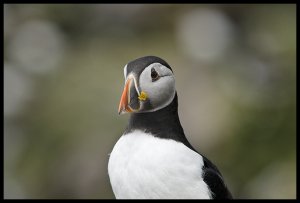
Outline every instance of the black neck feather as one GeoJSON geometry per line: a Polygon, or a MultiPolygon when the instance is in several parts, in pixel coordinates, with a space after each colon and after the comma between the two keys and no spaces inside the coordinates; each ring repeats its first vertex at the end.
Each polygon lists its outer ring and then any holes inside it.
{"type": "Polygon", "coordinates": [[[190,148],[194,150],[186,138],[178,116],[178,103],[177,92],[172,102],[168,106],[164,108],[154,112],[140,113],[132,113],[132,114],[129,120],[129,123],[125,132],[125,134],[137,129],[150,133],[157,137],[167,139],[172,139],[181,142],[190,148]]]}

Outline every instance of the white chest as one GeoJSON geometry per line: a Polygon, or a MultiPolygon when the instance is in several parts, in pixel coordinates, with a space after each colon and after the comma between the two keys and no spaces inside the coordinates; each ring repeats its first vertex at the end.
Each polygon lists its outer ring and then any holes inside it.
{"type": "Polygon", "coordinates": [[[114,147],[110,155],[108,166],[108,171],[112,188],[116,198],[120,199],[133,198],[140,199],[145,198],[150,199],[171,198],[169,199],[182,198],[187,198],[206,199],[211,198],[208,187],[202,178],[202,172],[203,160],[201,156],[181,143],[171,140],[157,138],[141,131],[135,131],[120,138],[114,147]]]}

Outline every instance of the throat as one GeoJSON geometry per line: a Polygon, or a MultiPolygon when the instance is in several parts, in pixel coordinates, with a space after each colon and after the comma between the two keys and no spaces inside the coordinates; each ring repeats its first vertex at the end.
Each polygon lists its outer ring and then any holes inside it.
{"type": "Polygon", "coordinates": [[[125,132],[126,134],[134,130],[141,130],[150,133],[156,137],[167,139],[172,139],[181,142],[190,148],[193,149],[193,148],[190,144],[186,138],[182,127],[180,121],[178,114],[178,101],[177,94],[176,92],[174,99],[169,105],[162,109],[158,110],[154,112],[140,113],[133,113],[129,119],[129,123],[125,132]]]}

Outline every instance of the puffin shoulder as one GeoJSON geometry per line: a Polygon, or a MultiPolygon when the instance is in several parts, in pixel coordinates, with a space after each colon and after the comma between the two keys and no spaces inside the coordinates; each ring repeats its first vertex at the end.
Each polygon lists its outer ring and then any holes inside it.
{"type": "Polygon", "coordinates": [[[215,165],[204,156],[202,155],[204,163],[203,169],[203,179],[209,187],[212,194],[213,199],[232,199],[232,195],[227,188],[221,174],[215,165]]]}

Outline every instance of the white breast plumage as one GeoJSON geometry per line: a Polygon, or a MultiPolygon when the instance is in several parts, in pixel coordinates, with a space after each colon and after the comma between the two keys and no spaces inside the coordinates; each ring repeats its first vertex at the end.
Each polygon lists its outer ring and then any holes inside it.
{"type": "Polygon", "coordinates": [[[115,145],[110,155],[108,167],[108,171],[112,187],[116,198],[121,199],[133,198],[140,199],[156,199],[167,198],[171,199],[184,198],[206,199],[211,198],[211,193],[207,185],[202,178],[202,172],[203,160],[201,155],[188,148],[183,144],[170,139],[161,139],[139,130],[137,130],[122,136],[115,145]]]}

